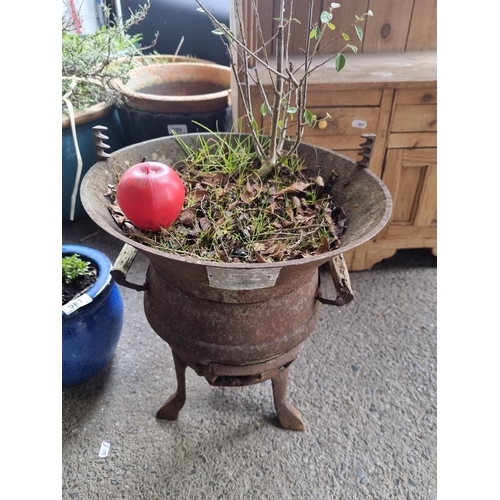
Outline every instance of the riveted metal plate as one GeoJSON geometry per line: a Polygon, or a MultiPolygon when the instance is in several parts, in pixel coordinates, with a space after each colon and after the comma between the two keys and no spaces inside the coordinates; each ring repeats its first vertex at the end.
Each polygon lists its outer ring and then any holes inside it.
{"type": "Polygon", "coordinates": [[[274,287],[280,272],[280,268],[246,269],[236,269],[216,267],[211,267],[207,269],[209,285],[214,288],[229,290],[248,290],[274,287]]]}

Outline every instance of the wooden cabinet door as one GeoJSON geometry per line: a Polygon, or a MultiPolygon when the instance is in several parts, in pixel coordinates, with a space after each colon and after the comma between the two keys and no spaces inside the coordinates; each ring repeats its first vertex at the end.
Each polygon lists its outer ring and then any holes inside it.
{"type": "Polygon", "coordinates": [[[345,256],[349,270],[355,271],[369,269],[376,263],[395,254],[398,249],[411,248],[430,248],[437,256],[437,148],[418,148],[406,149],[387,149],[382,179],[391,193],[393,204],[393,211],[389,222],[382,231],[371,240],[351,251],[345,256]]]}
{"type": "Polygon", "coordinates": [[[437,207],[437,148],[418,148],[416,149],[387,149],[386,158],[382,179],[391,193],[393,200],[393,212],[389,223],[380,234],[377,239],[388,238],[398,240],[399,248],[436,247],[437,207]]]}

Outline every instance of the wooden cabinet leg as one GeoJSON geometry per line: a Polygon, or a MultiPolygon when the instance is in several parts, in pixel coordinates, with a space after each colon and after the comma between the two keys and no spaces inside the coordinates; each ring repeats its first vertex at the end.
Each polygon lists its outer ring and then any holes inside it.
{"type": "Polygon", "coordinates": [[[177,389],[175,393],[171,395],[162,407],[158,411],[155,418],[169,420],[176,420],[181,410],[185,403],[186,397],[186,382],[185,373],[187,365],[172,351],[177,380],[177,389]]]}

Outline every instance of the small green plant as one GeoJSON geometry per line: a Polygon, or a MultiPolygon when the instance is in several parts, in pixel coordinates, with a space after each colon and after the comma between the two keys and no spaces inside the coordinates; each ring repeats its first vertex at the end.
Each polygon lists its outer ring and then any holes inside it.
{"type": "Polygon", "coordinates": [[[78,254],[74,254],[70,256],[66,256],[62,258],[62,278],[64,283],[68,284],[76,279],[81,276],[91,275],[93,273],[89,267],[91,262],[83,261],[78,254]]]}
{"type": "Polygon", "coordinates": [[[108,6],[102,5],[105,24],[93,33],[84,35],[72,33],[73,21],[67,16],[62,18],[62,76],[63,114],[68,114],[66,100],[70,101],[75,112],[79,111],[99,102],[114,103],[121,103],[121,94],[112,83],[115,78],[126,82],[132,65],[132,59],[141,55],[145,49],[152,47],[156,43],[156,39],[147,47],[139,47],[143,36],[139,34],[132,36],[128,34],[128,30],[145,18],[150,5],[148,0],[146,4],[140,7],[125,21],[114,16],[108,6]]]}

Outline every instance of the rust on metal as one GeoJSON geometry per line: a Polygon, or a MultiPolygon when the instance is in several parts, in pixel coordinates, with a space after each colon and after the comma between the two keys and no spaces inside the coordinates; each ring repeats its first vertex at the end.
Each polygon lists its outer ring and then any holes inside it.
{"type": "Polygon", "coordinates": [[[198,375],[204,376],[209,383],[214,386],[232,386],[249,385],[262,382],[273,377],[284,365],[288,366],[295,360],[298,355],[300,346],[296,346],[285,353],[274,358],[266,361],[244,365],[232,365],[216,363],[211,362],[208,366],[198,365],[195,370],[198,375]]]}
{"type": "MultiPolygon", "coordinates": [[[[287,354],[291,360],[281,365],[285,357],[280,357],[273,362],[279,364],[272,370],[264,371],[262,377],[257,373],[250,375],[230,375],[234,372],[240,372],[244,367],[221,366],[215,370],[223,371],[227,375],[220,375],[213,385],[234,387],[248,385],[247,381],[251,380],[255,384],[271,378],[273,389],[273,396],[278,419],[282,427],[293,430],[304,430],[305,426],[299,412],[287,399],[288,368],[298,354],[298,347],[287,354]]],[[[179,356],[174,350],[172,352],[177,380],[177,389],[156,413],[156,419],[176,420],[186,400],[186,382],[185,371],[188,365],[179,356]]],[[[262,369],[267,369],[265,362],[262,367],[258,365],[250,366],[246,369],[256,372],[262,369]]]]}
{"type": "Polygon", "coordinates": [[[273,397],[275,406],[279,421],[282,427],[293,430],[303,431],[305,428],[304,423],[300,414],[296,408],[288,401],[286,396],[288,377],[289,370],[287,366],[280,370],[276,374],[272,379],[273,391],[273,397]]]}
{"type": "MultiPolygon", "coordinates": [[[[358,168],[353,160],[323,148],[302,143],[298,151],[312,176],[336,174],[331,188],[335,203],[345,211],[348,223],[340,246],[334,250],[302,259],[268,264],[220,263],[173,255],[129,239],[117,226],[108,210],[108,201],[103,194],[108,184],[114,183],[115,172],[109,165],[123,165],[139,163],[144,157],[174,165],[182,158],[183,150],[174,137],[167,136],[124,148],[110,155],[102,152],[100,159],[83,178],[80,192],[83,206],[93,221],[110,234],[149,258],[144,294],[144,310],[149,323],[158,336],[167,342],[172,349],[178,388],[157,413],[157,417],[170,420],[177,418],[186,398],[185,371],[188,366],[214,386],[237,386],[253,384],[272,379],[275,406],[280,424],[287,429],[304,430],[304,425],[299,413],[286,399],[286,392],[289,368],[298,355],[301,344],[312,332],[318,320],[321,304],[319,300],[319,266],[335,261],[333,280],[337,279],[338,300],[345,303],[353,298],[347,273],[343,272],[341,254],[373,238],[388,222],[392,209],[392,201],[388,190],[378,177],[366,168],[358,168]]],[[[116,270],[126,284],[126,272],[134,252],[130,251],[119,260],[116,270]]],[[[364,155],[360,166],[367,167],[373,146],[374,135],[365,134],[364,155]]],[[[186,134],[182,140],[195,147],[198,134],[186,134]]],[[[103,148],[101,127],[96,130],[96,146],[103,148]]],[[[200,134],[209,139],[214,134],[200,134]]]]}
{"type": "Polygon", "coordinates": [[[187,366],[173,351],[172,354],[176,373],[177,383],[177,388],[176,392],[172,394],[160,409],[156,412],[156,417],[160,419],[171,420],[176,420],[186,400],[186,384],[185,371],[187,366]]]}
{"type": "Polygon", "coordinates": [[[148,271],[148,281],[149,287],[144,296],[144,310],[149,323],[155,332],[172,347],[188,366],[199,372],[201,366],[209,367],[210,363],[241,366],[259,363],[271,359],[287,352],[301,343],[312,331],[318,320],[320,308],[315,296],[318,284],[317,272],[308,273],[302,277],[302,282],[291,292],[258,302],[236,303],[209,300],[186,293],[173,286],[159,273],[156,265],[150,264],[148,271]]]}

